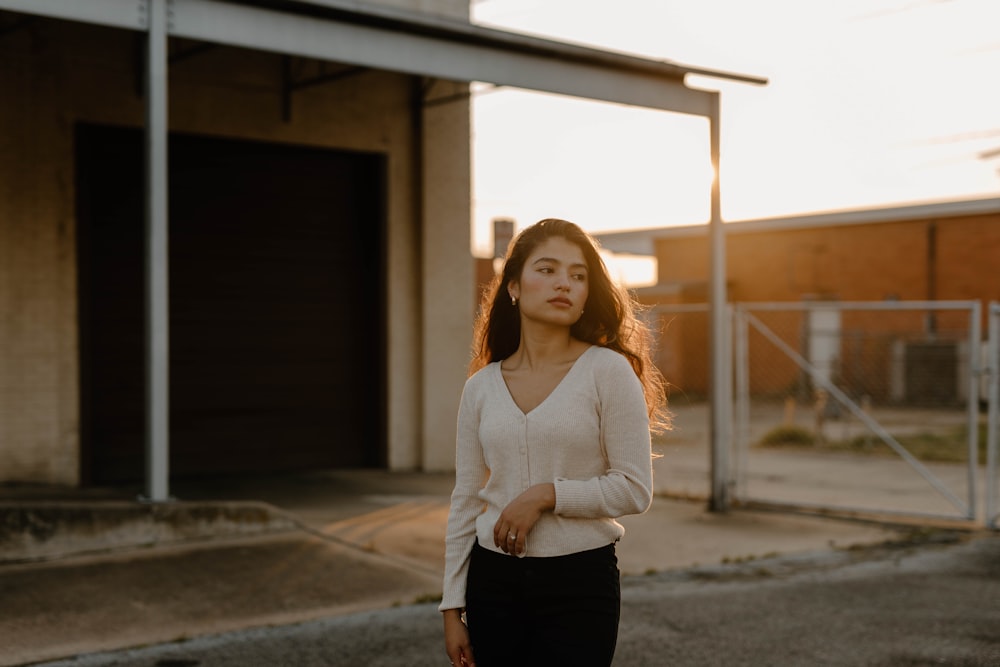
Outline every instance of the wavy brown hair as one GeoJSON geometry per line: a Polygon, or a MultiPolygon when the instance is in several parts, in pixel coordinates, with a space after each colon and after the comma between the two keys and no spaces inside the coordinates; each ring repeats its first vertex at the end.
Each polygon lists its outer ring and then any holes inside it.
{"type": "Polygon", "coordinates": [[[615,350],[627,358],[643,387],[652,431],[664,431],[670,426],[666,407],[666,387],[663,377],[651,359],[652,335],[650,329],[637,315],[639,305],[627,291],[613,282],[599,253],[597,241],[575,224],[564,220],[550,218],[541,221],[521,231],[509,246],[501,274],[494,277],[483,293],[475,328],[473,357],[469,370],[470,375],[492,362],[506,359],[517,350],[521,339],[521,324],[519,309],[511,303],[506,287],[513,281],[520,281],[526,260],[539,244],[553,237],[563,238],[579,247],[586,261],[588,272],[588,296],[581,318],[571,327],[570,334],[578,340],[615,350]]]}

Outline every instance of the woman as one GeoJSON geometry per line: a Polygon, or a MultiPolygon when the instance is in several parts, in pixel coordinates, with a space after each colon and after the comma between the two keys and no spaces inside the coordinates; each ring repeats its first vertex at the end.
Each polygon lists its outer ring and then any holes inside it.
{"type": "Polygon", "coordinates": [[[625,531],[614,518],[647,510],[652,496],[650,426],[662,426],[665,400],[662,379],[649,359],[649,332],[636,317],[630,297],[612,283],[593,239],[573,223],[548,218],[522,231],[511,245],[502,273],[485,293],[476,333],[476,352],[459,409],[455,486],[448,523],[443,603],[446,649],[453,665],[610,665],[616,644],[620,602],[619,574],[614,545],[625,531]]]}

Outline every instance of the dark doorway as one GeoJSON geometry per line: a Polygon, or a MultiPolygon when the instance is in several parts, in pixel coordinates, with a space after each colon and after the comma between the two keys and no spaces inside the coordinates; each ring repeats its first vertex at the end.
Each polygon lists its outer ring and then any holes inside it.
{"type": "MultiPolygon", "coordinates": [[[[384,158],[379,155],[173,134],[169,139],[170,387],[170,469],[173,476],[215,475],[338,467],[367,467],[385,465],[384,408],[384,158]]],[[[141,480],[144,468],[144,207],[143,134],[138,130],[80,124],[76,133],[77,200],[80,325],[82,479],[90,484],[141,480]]]]}

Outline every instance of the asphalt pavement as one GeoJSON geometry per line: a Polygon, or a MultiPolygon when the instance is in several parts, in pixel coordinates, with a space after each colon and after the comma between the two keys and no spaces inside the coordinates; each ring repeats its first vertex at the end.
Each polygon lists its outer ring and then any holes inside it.
{"type": "MultiPolygon", "coordinates": [[[[135,490],[0,489],[0,532],[14,548],[0,552],[0,665],[44,664],[185,665],[446,665],[435,601],[440,594],[448,497],[454,481],[452,475],[355,470],[176,483],[177,503],[150,507],[134,501],[135,490]],[[93,535],[112,539],[101,547],[93,535]]],[[[623,519],[627,532],[617,551],[624,576],[624,606],[617,665],[748,664],[931,665],[998,665],[1000,536],[965,526],[904,525],[751,509],[712,514],[701,501],[658,495],[648,513],[623,519]]],[[[796,484],[803,489],[824,488],[823,480],[856,478],[870,463],[832,460],[811,467],[812,481],[795,467],[796,484]]],[[[656,463],[692,475],[701,456],[672,453],[656,463]]],[[[919,492],[902,485],[894,496],[919,492]]],[[[782,481],[781,468],[767,478],[782,481]]]]}
{"type": "MultiPolygon", "coordinates": [[[[1000,665],[1000,536],[940,535],[938,540],[801,556],[777,557],[750,562],[627,577],[623,580],[623,609],[619,643],[614,665],[619,667],[724,665],[733,667],[766,665],[847,666],[1000,665]]],[[[278,665],[408,666],[413,667],[448,665],[440,640],[440,618],[432,602],[346,615],[327,617],[310,622],[240,631],[132,650],[97,654],[43,664],[49,667],[260,667],[278,665]]],[[[518,665],[517,646],[512,646],[511,664],[518,665]]]]}

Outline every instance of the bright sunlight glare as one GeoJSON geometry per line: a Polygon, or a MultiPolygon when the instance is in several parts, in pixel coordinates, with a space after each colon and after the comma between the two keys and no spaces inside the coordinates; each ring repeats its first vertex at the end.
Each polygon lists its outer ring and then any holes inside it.
{"type": "MultiPolygon", "coordinates": [[[[1000,69],[1000,3],[995,0],[656,0],[480,0],[472,5],[475,23],[697,66],[766,77],[770,83],[763,87],[691,76],[686,85],[722,91],[721,189],[724,221],[996,195],[1000,194],[1000,93],[995,83],[1000,69]]],[[[565,217],[594,232],[705,223],[708,219],[711,178],[706,119],[511,89],[477,89],[474,95],[474,253],[483,257],[492,251],[492,218],[513,217],[519,229],[543,217],[565,217]]]]}

